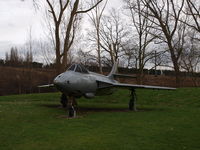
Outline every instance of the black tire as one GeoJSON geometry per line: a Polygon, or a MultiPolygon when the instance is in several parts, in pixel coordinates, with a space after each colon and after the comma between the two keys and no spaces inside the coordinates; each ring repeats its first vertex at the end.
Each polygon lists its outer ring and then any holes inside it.
{"type": "Polygon", "coordinates": [[[69,108],[69,117],[71,118],[75,116],[75,111],[73,107],[73,106],[69,108]]]}
{"type": "Polygon", "coordinates": [[[134,106],[134,100],[132,99],[130,99],[129,104],[129,110],[133,110],[134,106]]]}
{"type": "Polygon", "coordinates": [[[64,94],[62,94],[61,97],[61,101],[60,101],[64,109],[65,108],[67,107],[68,100],[66,95],[64,94]]]}

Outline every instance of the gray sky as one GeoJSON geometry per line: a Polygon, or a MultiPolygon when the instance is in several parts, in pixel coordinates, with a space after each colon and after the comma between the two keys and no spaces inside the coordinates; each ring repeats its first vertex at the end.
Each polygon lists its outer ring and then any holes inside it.
{"type": "MultiPolygon", "coordinates": [[[[4,58],[5,56],[5,52],[9,50],[10,50],[11,46],[18,46],[24,44],[28,38],[28,36],[30,28],[32,28],[32,34],[33,38],[39,38],[43,35],[44,35],[41,23],[42,19],[40,14],[34,10],[34,8],[32,4],[32,0],[26,0],[23,2],[20,0],[0,0],[0,58],[4,58]]],[[[108,9],[112,7],[119,8],[121,5],[121,0],[109,0],[107,8],[108,9]]]]}
{"type": "Polygon", "coordinates": [[[28,36],[27,35],[28,31],[32,25],[33,35],[35,37],[39,37],[39,34],[36,33],[43,31],[42,30],[40,23],[40,19],[39,15],[35,12],[31,2],[31,0],[25,0],[27,1],[23,2],[20,0],[0,0],[0,58],[3,58],[5,55],[5,51],[9,50],[11,46],[19,45],[24,44],[28,36]]]}

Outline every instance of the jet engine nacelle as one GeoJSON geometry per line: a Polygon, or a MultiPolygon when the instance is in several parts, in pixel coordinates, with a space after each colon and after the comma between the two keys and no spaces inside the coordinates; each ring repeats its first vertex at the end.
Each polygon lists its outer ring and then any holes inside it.
{"type": "Polygon", "coordinates": [[[95,94],[93,93],[85,93],[84,96],[86,98],[91,98],[95,97],[95,94]]]}

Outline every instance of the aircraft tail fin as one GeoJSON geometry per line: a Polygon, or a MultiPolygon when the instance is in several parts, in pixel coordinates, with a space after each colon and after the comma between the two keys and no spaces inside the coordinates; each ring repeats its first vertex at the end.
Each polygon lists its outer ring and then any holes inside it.
{"type": "Polygon", "coordinates": [[[117,71],[118,67],[118,61],[116,61],[113,66],[111,71],[108,76],[109,78],[114,79],[114,75],[117,71]]]}

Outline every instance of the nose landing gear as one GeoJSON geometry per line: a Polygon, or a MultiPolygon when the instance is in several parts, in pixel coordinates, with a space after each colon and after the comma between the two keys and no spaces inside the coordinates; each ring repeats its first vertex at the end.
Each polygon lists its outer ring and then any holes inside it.
{"type": "Polygon", "coordinates": [[[68,110],[68,117],[72,118],[76,117],[76,112],[75,108],[77,107],[77,103],[75,99],[75,97],[71,96],[69,96],[69,99],[67,104],[68,110]]]}
{"type": "Polygon", "coordinates": [[[62,94],[61,97],[61,101],[60,101],[62,105],[63,108],[66,108],[67,106],[68,100],[66,95],[64,94],[62,94]]]}
{"type": "Polygon", "coordinates": [[[76,117],[76,112],[75,108],[77,107],[77,103],[74,97],[72,96],[68,96],[68,97],[64,94],[62,94],[61,97],[61,102],[60,100],[61,103],[63,108],[67,108],[68,110],[68,117],[71,118],[76,117]]]}
{"type": "Polygon", "coordinates": [[[76,111],[74,107],[72,106],[71,105],[68,109],[69,113],[68,116],[69,118],[73,118],[76,117],[76,111]]]}

